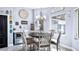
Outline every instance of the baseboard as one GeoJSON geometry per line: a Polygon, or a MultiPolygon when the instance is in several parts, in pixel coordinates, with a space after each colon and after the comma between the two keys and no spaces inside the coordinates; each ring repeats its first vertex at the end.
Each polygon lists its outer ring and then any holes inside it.
{"type": "Polygon", "coordinates": [[[9,47],[13,46],[13,44],[8,44],[8,48],[9,47]]]}
{"type": "Polygon", "coordinates": [[[64,44],[60,44],[60,46],[64,47],[73,51],[76,51],[76,49],[64,44]]]}

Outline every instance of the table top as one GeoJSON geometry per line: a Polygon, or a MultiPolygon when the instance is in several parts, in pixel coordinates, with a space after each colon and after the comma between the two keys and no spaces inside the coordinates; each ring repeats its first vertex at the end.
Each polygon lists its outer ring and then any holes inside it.
{"type": "Polygon", "coordinates": [[[48,33],[44,32],[46,33],[42,32],[30,32],[29,34],[30,36],[38,38],[44,36],[50,36],[51,34],[52,33],[48,33]]]}

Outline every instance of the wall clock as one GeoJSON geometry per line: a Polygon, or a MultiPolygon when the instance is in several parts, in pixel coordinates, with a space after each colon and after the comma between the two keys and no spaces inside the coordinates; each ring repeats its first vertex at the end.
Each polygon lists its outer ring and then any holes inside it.
{"type": "Polygon", "coordinates": [[[19,11],[19,15],[22,19],[26,19],[28,16],[28,11],[24,9],[22,9],[19,11]]]}

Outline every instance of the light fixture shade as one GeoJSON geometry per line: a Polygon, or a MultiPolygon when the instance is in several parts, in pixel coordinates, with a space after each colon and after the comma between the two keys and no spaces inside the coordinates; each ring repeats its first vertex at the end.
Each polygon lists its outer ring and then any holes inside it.
{"type": "Polygon", "coordinates": [[[42,16],[38,15],[37,17],[36,15],[36,19],[45,20],[46,18],[46,16],[42,16]]]}
{"type": "Polygon", "coordinates": [[[46,19],[42,16],[39,18],[42,20],[46,19]]]}

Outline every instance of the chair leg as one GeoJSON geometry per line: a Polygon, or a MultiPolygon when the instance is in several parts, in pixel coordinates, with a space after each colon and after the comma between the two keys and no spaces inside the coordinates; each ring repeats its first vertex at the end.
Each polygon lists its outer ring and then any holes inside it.
{"type": "Polygon", "coordinates": [[[34,43],[32,49],[33,47],[33,52],[34,50],[34,43]]]}
{"type": "Polygon", "coordinates": [[[31,43],[30,45],[30,52],[31,50],[31,43]]]}
{"type": "Polygon", "coordinates": [[[51,47],[49,45],[49,51],[51,51],[51,47]]]}
{"type": "Polygon", "coordinates": [[[35,45],[33,43],[33,49],[35,52],[35,45]]]}
{"type": "Polygon", "coordinates": [[[33,44],[30,44],[30,51],[34,50],[33,49],[33,44]]]}
{"type": "Polygon", "coordinates": [[[58,43],[57,45],[57,52],[58,50],[58,43]]]}
{"type": "Polygon", "coordinates": [[[50,47],[49,48],[48,46],[47,51],[50,51],[50,47]]]}
{"type": "Polygon", "coordinates": [[[27,47],[24,43],[24,45],[23,49],[26,51],[27,51],[27,47]]]}

